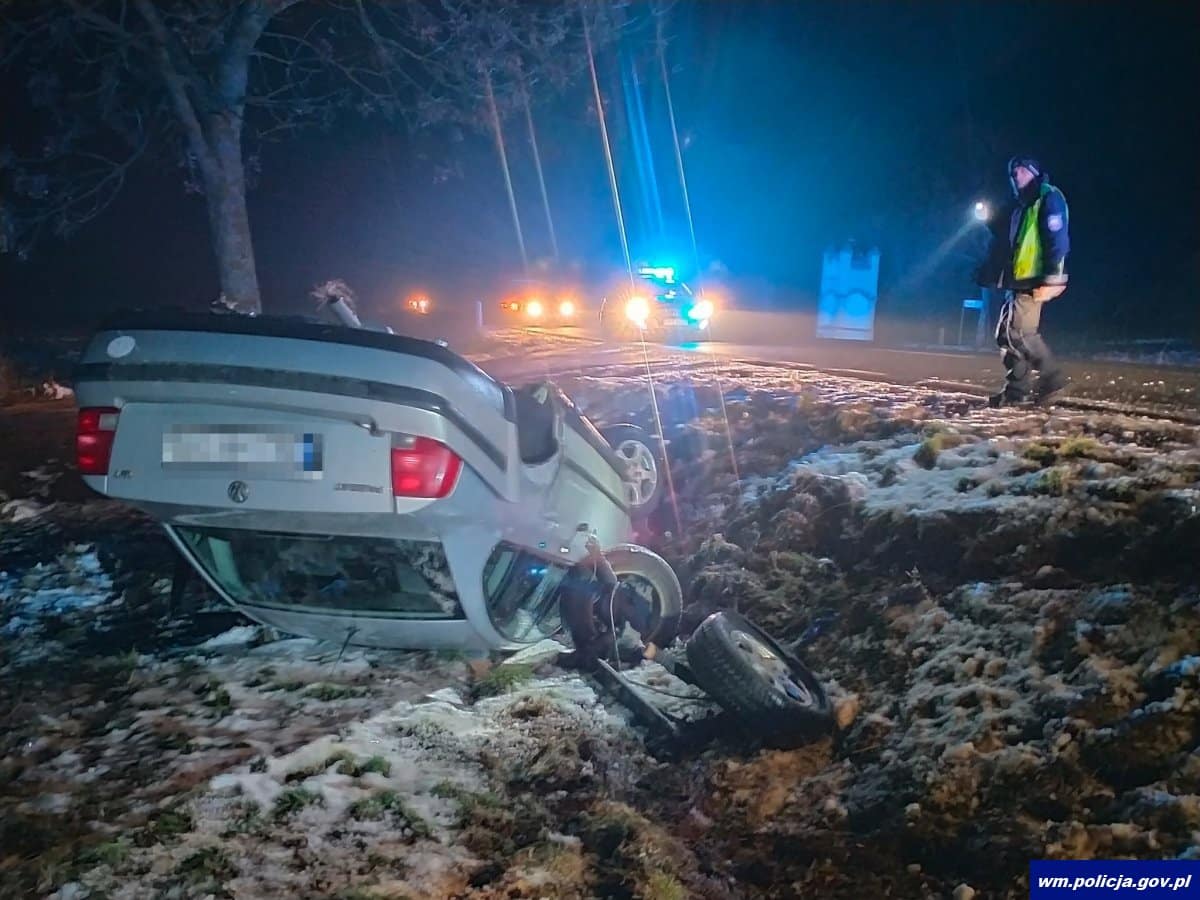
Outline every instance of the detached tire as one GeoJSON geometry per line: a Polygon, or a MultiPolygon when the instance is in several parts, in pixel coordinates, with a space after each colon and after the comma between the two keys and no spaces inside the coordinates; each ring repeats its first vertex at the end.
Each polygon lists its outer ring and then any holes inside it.
{"type": "Polygon", "coordinates": [[[660,443],[642,428],[631,424],[620,424],[605,429],[602,434],[616,455],[627,467],[628,475],[622,475],[631,517],[636,522],[643,522],[651,516],[661,503],[666,491],[666,461],[660,450],[660,443]]]}
{"type": "Polygon", "coordinates": [[[677,636],[682,612],[682,590],[679,580],[671,566],[660,556],[645,548],[632,544],[621,544],[606,550],[604,554],[619,582],[628,584],[649,600],[652,608],[649,634],[646,639],[661,647],[669,645],[677,636]]]}
{"type": "Polygon", "coordinates": [[[700,624],[686,645],[687,662],[696,681],[721,707],[738,718],[749,735],[771,746],[791,746],[820,737],[832,730],[833,714],[826,693],[817,678],[764,631],[739,613],[721,611],[711,615],[700,624]]]}

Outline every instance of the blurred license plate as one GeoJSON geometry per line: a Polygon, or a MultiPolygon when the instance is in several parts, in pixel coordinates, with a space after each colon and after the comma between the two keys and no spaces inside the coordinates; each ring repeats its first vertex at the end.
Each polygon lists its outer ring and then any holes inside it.
{"type": "Polygon", "coordinates": [[[163,432],[162,467],[169,470],[206,471],[239,471],[264,474],[277,474],[303,478],[318,478],[323,470],[323,435],[316,433],[299,433],[284,427],[228,425],[177,425],[163,432]]]}
{"type": "Polygon", "coordinates": [[[665,320],[667,325],[672,326],[682,326],[686,324],[685,320],[681,318],[669,318],[665,320]]]}

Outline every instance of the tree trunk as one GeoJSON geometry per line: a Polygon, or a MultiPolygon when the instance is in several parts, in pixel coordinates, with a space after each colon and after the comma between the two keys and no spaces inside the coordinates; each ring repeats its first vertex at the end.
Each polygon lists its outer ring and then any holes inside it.
{"type": "Polygon", "coordinates": [[[245,198],[245,180],[241,149],[242,119],[250,53],[271,16],[296,0],[278,0],[274,6],[251,0],[239,5],[228,42],[215,69],[217,92],[196,70],[185,43],[173,38],[151,0],[133,0],[133,5],[150,29],[160,73],[188,146],[197,161],[204,185],[211,235],[221,287],[227,301],[244,311],[262,311],[245,198]]]}
{"type": "Polygon", "coordinates": [[[226,299],[242,311],[259,313],[262,309],[246,203],[246,190],[241,148],[241,117],[217,115],[204,124],[212,165],[201,167],[209,219],[211,237],[219,275],[220,285],[226,299]]]}

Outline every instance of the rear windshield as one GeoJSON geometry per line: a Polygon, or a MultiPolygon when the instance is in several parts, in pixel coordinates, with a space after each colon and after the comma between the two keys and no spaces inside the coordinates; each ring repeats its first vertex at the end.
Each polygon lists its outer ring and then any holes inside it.
{"type": "Polygon", "coordinates": [[[464,618],[442,545],[437,542],[283,533],[176,526],[175,531],[193,553],[201,568],[238,603],[271,607],[300,608],[316,611],[404,618],[441,619],[464,618]]]}

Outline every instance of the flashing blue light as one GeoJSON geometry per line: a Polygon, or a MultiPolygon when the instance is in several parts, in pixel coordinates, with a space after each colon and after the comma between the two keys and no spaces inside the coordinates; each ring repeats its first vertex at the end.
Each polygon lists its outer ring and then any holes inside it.
{"type": "Polygon", "coordinates": [[[685,315],[688,320],[696,324],[701,328],[705,327],[712,316],[714,311],[713,305],[710,301],[703,299],[699,299],[687,309],[685,315]]]}
{"type": "Polygon", "coordinates": [[[674,283],[675,277],[675,269],[672,267],[653,267],[647,266],[639,268],[639,275],[663,280],[668,283],[674,283]]]}

